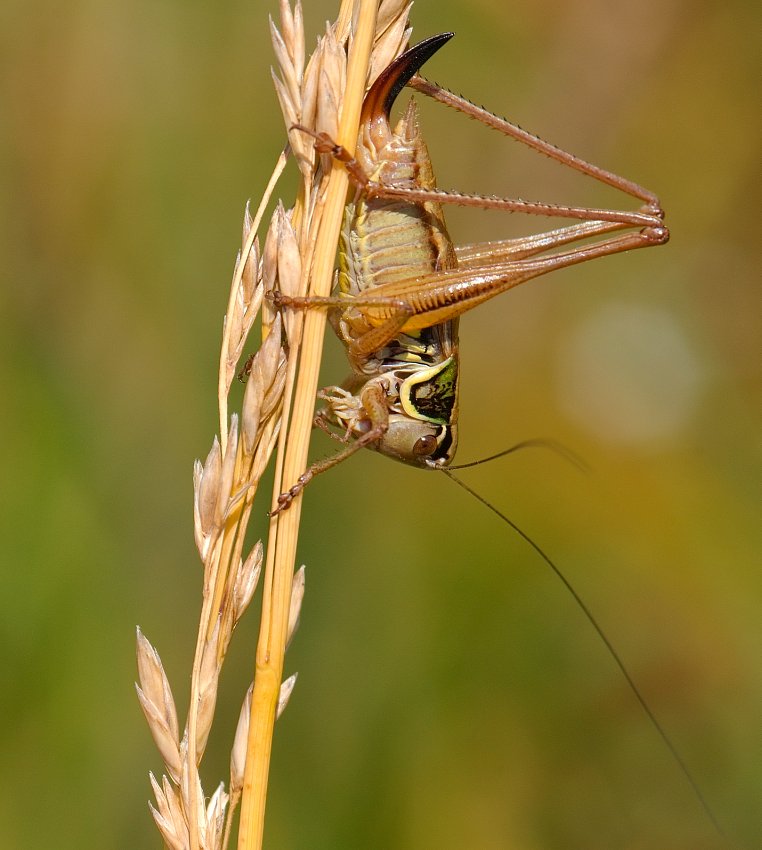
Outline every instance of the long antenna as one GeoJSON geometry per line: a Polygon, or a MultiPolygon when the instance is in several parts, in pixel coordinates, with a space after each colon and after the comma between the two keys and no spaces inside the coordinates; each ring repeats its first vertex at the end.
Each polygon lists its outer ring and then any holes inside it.
{"type": "Polygon", "coordinates": [[[531,438],[519,442],[499,452],[467,463],[447,466],[448,470],[460,470],[470,468],[490,462],[526,448],[544,448],[552,451],[582,472],[589,473],[591,468],[582,457],[559,441],[549,438],[531,438]]]}
{"type": "MultiPolygon", "coordinates": [[[[448,469],[440,469],[447,477],[495,514],[532,548],[553,572],[571,595],[603,643],[653,727],[669,751],[684,777],[690,785],[697,800],[716,831],[722,838],[726,837],[706,799],[679,752],[672,742],[635,683],[619,654],[596,618],[573,586],[560,569],[538,544],[512,520],[448,469]]],[[[512,451],[525,444],[520,444],[507,451],[512,451]]],[[[531,445],[536,441],[528,441],[531,445]]]]}

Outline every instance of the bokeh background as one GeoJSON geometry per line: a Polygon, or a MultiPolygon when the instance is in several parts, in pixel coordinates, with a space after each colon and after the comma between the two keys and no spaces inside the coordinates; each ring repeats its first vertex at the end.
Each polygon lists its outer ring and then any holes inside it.
{"type": "MultiPolygon", "coordinates": [[[[2,10],[2,291],[2,658],[0,827],[5,848],[128,848],[160,846],[146,807],[148,769],[161,769],[134,695],[134,626],[139,623],[160,651],[184,711],[198,605],[200,573],[192,538],[191,463],[206,454],[215,429],[215,372],[220,328],[245,199],[259,197],[284,137],[271,84],[267,19],[276,2],[11,2],[2,10]]],[[[554,437],[583,456],[594,472],[586,477],[548,452],[528,451],[462,475],[549,551],[600,619],[737,847],[762,847],[762,582],[759,569],[759,205],[758,14],[757,4],[644,0],[640,3],[416,0],[414,40],[450,28],[458,37],[429,64],[429,75],[559,144],[659,191],[674,235],[668,247],[597,261],[516,290],[462,320],[461,461],[470,460],[530,437],[554,437]]],[[[300,681],[277,733],[267,829],[272,848],[606,848],[696,850],[723,846],[578,607],[528,546],[451,483],[366,453],[312,484],[307,493],[300,558],[308,568],[302,626],[286,660],[300,681]]],[[[613,204],[616,197],[456,115],[424,104],[424,123],[441,186],[550,200],[613,204]]],[[[257,621],[253,611],[233,642],[204,776],[208,791],[225,775],[233,724],[251,672],[257,621]]],[[[539,222],[453,210],[449,228],[460,243],[524,232],[539,222]]],[[[308,44],[335,11],[333,3],[306,2],[308,44]]],[[[331,339],[323,379],[334,383],[346,372],[339,346],[331,339]]]]}

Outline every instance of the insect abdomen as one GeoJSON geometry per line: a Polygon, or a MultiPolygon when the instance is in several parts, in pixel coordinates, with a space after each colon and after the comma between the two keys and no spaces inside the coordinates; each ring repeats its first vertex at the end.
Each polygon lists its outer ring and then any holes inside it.
{"type": "MultiPolygon", "coordinates": [[[[341,292],[356,296],[374,287],[458,266],[456,257],[440,205],[436,203],[413,204],[394,200],[369,199],[363,196],[347,208],[339,254],[339,287],[341,292]]],[[[364,166],[373,166],[372,178],[384,185],[428,189],[436,188],[428,152],[419,132],[417,111],[413,101],[381,151],[366,151],[364,166]]]]}

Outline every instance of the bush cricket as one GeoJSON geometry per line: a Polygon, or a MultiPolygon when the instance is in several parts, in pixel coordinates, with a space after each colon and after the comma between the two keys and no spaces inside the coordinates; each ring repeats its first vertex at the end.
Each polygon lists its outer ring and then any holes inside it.
{"type": "MultiPolygon", "coordinates": [[[[659,199],[653,192],[562,150],[425,79],[417,74],[423,64],[453,36],[449,32],[423,40],[393,61],[370,88],[364,102],[355,157],[324,134],[300,126],[296,128],[314,138],[317,151],[343,163],[355,189],[345,211],[334,294],[329,298],[272,296],[276,305],[288,309],[328,309],[335,332],[345,346],[352,373],[344,385],[327,387],[318,394],[327,406],[316,415],[315,424],[346,445],[339,453],[311,465],[290,489],[279,496],[273,514],[285,509],[315,475],[327,470],[366,447],[413,466],[447,471],[457,448],[458,392],[458,323],[460,315],[517,285],[554,270],[629,250],[663,244],[670,238],[659,199]],[[635,211],[574,207],[438,190],[413,100],[394,129],[390,122],[391,107],[406,85],[641,203],[635,211]],[[577,223],[530,236],[455,247],[445,225],[443,206],[448,204],[571,219],[577,223]]],[[[511,526],[559,576],[605,645],[649,719],[668,748],[718,832],[722,833],[688,768],[649,707],[612,644],[584,602],[546,553],[507,517],[451,474],[452,478],[511,526]]]]}
{"type": "Polygon", "coordinates": [[[339,249],[339,265],[335,294],[328,298],[290,298],[274,292],[275,304],[295,309],[328,308],[334,329],[346,348],[352,374],[344,385],[324,388],[318,396],[328,404],[314,421],[332,436],[348,444],[344,450],[311,466],[288,491],[280,495],[275,512],[285,508],[313,476],[330,468],[366,446],[403,462],[426,468],[444,468],[452,462],[457,446],[458,392],[458,318],[463,313],[521,283],[551,271],[622,251],[666,243],[669,237],[658,198],[652,192],[566,152],[418,76],[418,69],[453,36],[448,32],[420,42],[390,64],[371,87],[364,101],[357,152],[354,158],[325,135],[298,128],[314,137],[317,150],[344,163],[355,186],[355,196],[347,205],[339,249]],[[566,165],[643,202],[634,212],[563,206],[437,190],[414,100],[395,129],[390,124],[390,109],[405,84],[566,165]],[[442,205],[451,204],[579,220],[576,224],[534,236],[455,247],[446,230],[442,205]],[[623,229],[626,233],[600,238],[623,229]],[[592,237],[598,240],[575,245],[592,237]]]}

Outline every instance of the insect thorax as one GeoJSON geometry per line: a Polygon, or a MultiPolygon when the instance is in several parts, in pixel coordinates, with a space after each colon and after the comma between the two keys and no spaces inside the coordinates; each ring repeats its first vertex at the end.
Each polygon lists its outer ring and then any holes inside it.
{"type": "Polygon", "coordinates": [[[458,391],[458,357],[455,351],[448,357],[402,359],[403,349],[398,358],[385,359],[374,377],[358,378],[349,383],[349,388],[331,387],[321,392],[320,397],[328,403],[322,414],[322,418],[358,438],[372,426],[361,401],[362,392],[374,385],[382,389],[388,410],[388,430],[373,447],[380,452],[403,462],[418,465],[447,465],[454,455],[457,443],[458,391]],[[421,449],[423,445],[429,445],[425,452],[421,449]]]}

